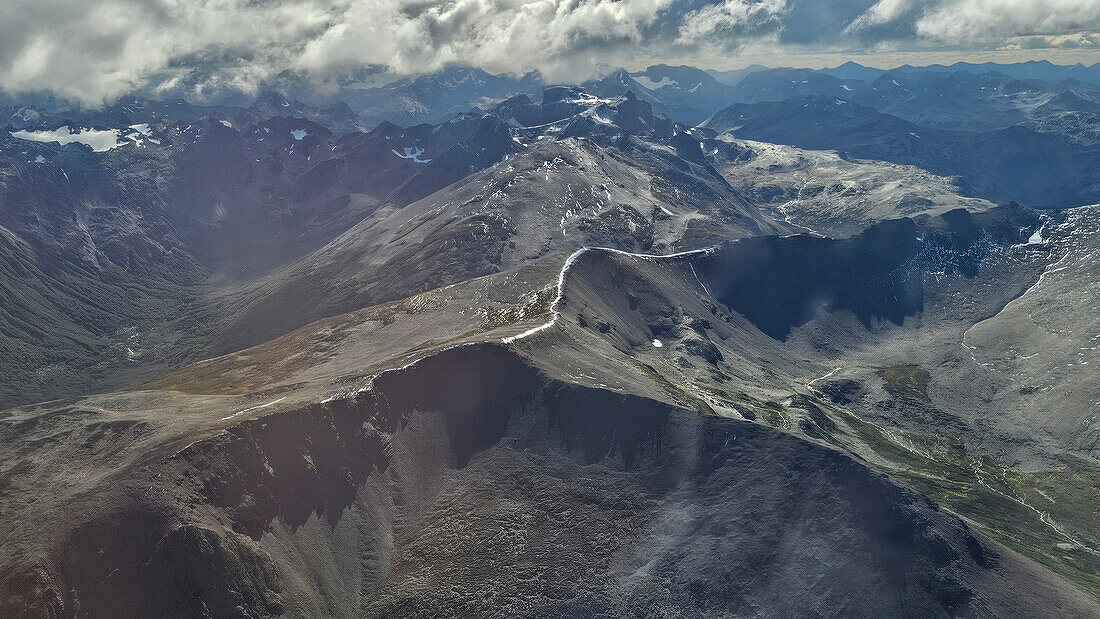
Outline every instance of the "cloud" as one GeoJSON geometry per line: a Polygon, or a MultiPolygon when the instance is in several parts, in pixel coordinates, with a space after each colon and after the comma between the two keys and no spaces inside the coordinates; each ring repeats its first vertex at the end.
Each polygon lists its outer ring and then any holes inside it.
{"type": "Polygon", "coordinates": [[[319,81],[364,65],[380,64],[402,73],[433,71],[453,62],[519,73],[538,69],[552,80],[568,81],[590,76],[600,65],[628,64],[633,57],[661,58],[705,52],[729,55],[750,46],[766,44],[799,51],[913,45],[928,47],[1095,46],[1100,28],[1100,3],[1096,0],[642,0],[5,0],[5,19],[0,21],[0,88],[10,93],[47,92],[93,105],[140,88],[205,95],[227,91],[250,92],[287,69],[319,81]]]}
{"type": "Polygon", "coordinates": [[[744,38],[749,37],[753,38],[773,35],[782,28],[784,15],[790,11],[787,0],[726,0],[720,3],[708,5],[683,15],[676,42],[682,45],[727,45],[740,42],[744,38]]]}
{"type": "Polygon", "coordinates": [[[916,23],[917,33],[923,37],[943,41],[955,41],[971,39],[988,40],[1028,35],[1066,35],[1100,31],[1100,0],[947,0],[928,7],[916,23]]]}
{"type": "Polygon", "coordinates": [[[850,23],[846,30],[857,31],[893,22],[901,18],[911,11],[914,5],[913,0],[881,0],[859,15],[857,19],[850,23]]]}
{"type": "Polygon", "coordinates": [[[644,34],[671,4],[672,0],[458,0],[443,2],[411,2],[404,0],[376,0],[351,3],[338,24],[307,44],[295,67],[317,73],[367,63],[387,64],[396,71],[406,73],[437,69],[450,62],[495,67],[515,72],[538,69],[552,79],[563,79],[591,73],[597,64],[609,62],[645,45],[644,34]]]}
{"type": "Polygon", "coordinates": [[[1046,49],[1084,49],[1100,47],[1100,33],[1092,32],[1080,32],[1064,35],[1046,35],[1015,37],[1008,39],[1002,44],[1001,49],[1009,50],[1046,49]]]}
{"type": "Polygon", "coordinates": [[[304,42],[324,32],[333,16],[333,3],[320,0],[258,1],[242,0],[8,0],[4,19],[0,21],[0,86],[10,92],[48,91],[61,96],[86,102],[104,101],[130,90],[155,73],[185,60],[199,64],[212,57],[226,73],[266,73],[276,66],[293,61],[304,42]]]}

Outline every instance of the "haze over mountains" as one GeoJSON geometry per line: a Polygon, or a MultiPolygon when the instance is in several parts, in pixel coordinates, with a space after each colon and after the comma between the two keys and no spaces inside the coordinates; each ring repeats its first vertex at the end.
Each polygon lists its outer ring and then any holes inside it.
{"type": "Polygon", "coordinates": [[[324,91],[288,71],[253,96],[194,103],[136,92],[98,109],[73,108],[54,98],[5,99],[0,112],[0,498],[0,615],[5,616],[989,616],[1100,615],[1099,383],[1093,378],[1100,306],[1100,66],[1036,64],[873,68],[848,63],[826,70],[778,68],[726,73],[660,65],[571,84],[460,67],[392,80],[378,66],[353,71],[324,91]]]}

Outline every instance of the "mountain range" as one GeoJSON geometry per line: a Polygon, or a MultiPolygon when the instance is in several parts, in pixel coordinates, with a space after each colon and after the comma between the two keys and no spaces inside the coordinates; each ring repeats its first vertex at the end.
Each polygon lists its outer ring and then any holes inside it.
{"type": "Polygon", "coordinates": [[[1100,222],[1100,91],[1091,68],[1039,64],[873,69],[849,63],[830,70],[762,69],[736,75],[661,65],[569,85],[460,67],[392,80],[382,67],[366,67],[323,91],[287,72],[256,97],[194,103],[141,93],[92,111],[43,100],[4,101],[0,174],[0,616],[1029,616],[1100,615],[1100,427],[1095,423],[1100,222]]]}

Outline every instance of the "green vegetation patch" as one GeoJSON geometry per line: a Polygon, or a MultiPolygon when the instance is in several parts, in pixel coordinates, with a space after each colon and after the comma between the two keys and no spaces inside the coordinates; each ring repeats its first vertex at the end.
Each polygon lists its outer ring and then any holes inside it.
{"type": "Polygon", "coordinates": [[[884,382],[884,388],[892,395],[897,398],[927,402],[931,402],[926,389],[932,377],[928,371],[916,365],[901,365],[881,368],[875,371],[884,382]]]}
{"type": "Polygon", "coordinates": [[[664,366],[654,366],[634,359],[633,363],[643,374],[658,384],[669,397],[672,402],[683,407],[696,410],[704,414],[717,415],[716,411],[702,398],[685,390],[670,380],[664,375],[669,372],[664,366]]]}
{"type": "Polygon", "coordinates": [[[473,331],[469,335],[490,331],[497,328],[533,318],[539,316],[550,314],[552,305],[557,293],[557,286],[548,286],[537,291],[525,304],[500,308],[487,308],[485,322],[481,329],[473,331]]]}

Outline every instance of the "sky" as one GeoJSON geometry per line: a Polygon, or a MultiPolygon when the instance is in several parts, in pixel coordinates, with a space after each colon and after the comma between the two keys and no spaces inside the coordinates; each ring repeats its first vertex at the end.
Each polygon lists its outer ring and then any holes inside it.
{"type": "Polygon", "coordinates": [[[1046,59],[1062,64],[1100,62],[1100,0],[617,0],[4,0],[0,28],[0,88],[10,94],[44,92],[88,104],[99,104],[152,84],[164,91],[185,91],[197,98],[229,90],[249,93],[281,71],[293,71],[320,85],[363,65],[384,65],[397,74],[427,73],[452,63],[477,66],[496,72],[541,71],[548,80],[565,82],[590,78],[600,66],[637,67],[662,60],[724,70],[754,63],[813,67],[839,64],[849,59],[883,68],[904,63],[1046,59]]]}

